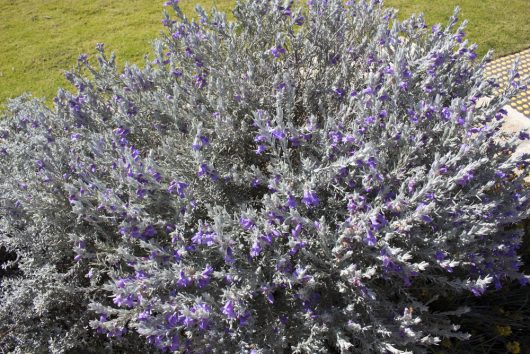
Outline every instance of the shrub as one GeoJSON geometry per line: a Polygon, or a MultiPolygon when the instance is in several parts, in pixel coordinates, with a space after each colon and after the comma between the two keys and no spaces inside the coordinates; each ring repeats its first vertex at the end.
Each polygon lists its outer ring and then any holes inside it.
{"type": "Polygon", "coordinates": [[[199,22],[188,21],[174,0],[167,3],[177,14],[162,21],[169,31],[154,44],[154,60],[147,60],[145,67],[127,66],[121,73],[100,44],[96,67],[82,54],[77,73],[66,75],[78,92],[58,91],[53,111],[26,96],[13,101],[0,125],[1,155],[0,243],[16,259],[5,263],[11,270],[2,281],[0,319],[3,345],[14,352],[115,351],[231,352],[246,353],[299,352],[421,352],[447,338],[467,339],[467,334],[459,331],[458,318],[467,308],[447,305],[444,299],[470,293],[479,296],[510,281],[526,282],[517,253],[523,231],[509,227],[528,216],[528,197],[522,179],[528,172],[529,155],[513,155],[517,142],[529,135],[508,136],[500,131],[505,113],[501,108],[518,89],[515,69],[511,74],[512,85],[495,96],[496,81],[482,78],[488,57],[479,62],[454,14],[447,26],[427,27],[421,15],[401,22],[395,19],[395,11],[373,2],[310,1],[306,10],[294,9],[290,2],[249,0],[234,9],[235,22],[227,23],[224,13],[198,11],[199,22]]]}

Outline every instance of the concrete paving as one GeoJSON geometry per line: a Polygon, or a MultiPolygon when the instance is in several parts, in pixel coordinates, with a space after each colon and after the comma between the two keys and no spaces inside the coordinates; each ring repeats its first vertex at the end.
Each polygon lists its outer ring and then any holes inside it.
{"type": "MultiPolygon", "coordinates": [[[[526,83],[530,78],[530,48],[521,52],[497,59],[488,64],[485,73],[485,77],[492,77],[496,78],[501,86],[506,85],[508,81],[508,71],[512,69],[514,61],[519,59],[518,71],[520,76],[516,81],[526,83]]],[[[503,130],[510,133],[518,133],[523,130],[527,129],[530,134],[530,87],[525,91],[520,93],[510,101],[509,105],[504,107],[508,113],[503,126],[503,130]]],[[[520,142],[515,154],[530,153],[530,141],[526,140],[520,142]]],[[[530,175],[524,180],[530,184],[530,175]]]]}
{"type": "MultiPolygon", "coordinates": [[[[506,56],[495,60],[488,64],[485,73],[485,77],[493,77],[497,79],[501,85],[505,85],[507,83],[508,75],[508,71],[512,68],[513,64],[516,59],[520,60],[518,69],[520,77],[517,81],[522,82],[520,81],[527,82],[530,78],[530,48],[521,52],[506,56]]],[[[530,89],[525,90],[527,91],[521,93],[511,100],[510,106],[530,119],[530,89]]]]}
{"type": "MultiPolygon", "coordinates": [[[[518,133],[527,128],[530,134],[530,119],[522,113],[510,106],[505,106],[505,108],[508,113],[503,126],[503,130],[509,133],[518,133]]],[[[515,153],[517,154],[526,153],[530,153],[530,140],[523,140],[519,145],[515,153]]]]}
{"type": "MultiPolygon", "coordinates": [[[[523,130],[527,129],[530,134],[530,118],[526,116],[511,106],[508,105],[504,107],[508,113],[503,126],[502,130],[509,133],[518,133],[523,130]]],[[[521,140],[515,152],[514,153],[516,156],[525,153],[530,153],[530,140],[521,140]]],[[[525,178],[525,182],[530,184],[530,176],[525,178]]]]}

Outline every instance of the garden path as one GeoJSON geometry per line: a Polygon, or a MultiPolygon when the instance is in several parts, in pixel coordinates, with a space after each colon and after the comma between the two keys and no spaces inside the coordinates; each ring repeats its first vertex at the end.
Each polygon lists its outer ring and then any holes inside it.
{"type": "MultiPolygon", "coordinates": [[[[485,74],[490,77],[494,77],[500,80],[501,85],[506,84],[508,77],[508,72],[512,67],[514,61],[519,57],[520,60],[519,67],[520,80],[523,79],[529,80],[530,76],[530,47],[524,51],[503,57],[495,60],[488,64],[485,74]]],[[[523,92],[511,100],[510,105],[513,108],[523,114],[528,118],[530,118],[530,88],[523,92]]]]}
{"type": "MultiPolygon", "coordinates": [[[[530,88],[516,96],[510,102],[505,108],[508,113],[503,128],[504,131],[517,133],[523,130],[530,132],[530,88]]],[[[499,79],[501,85],[505,85],[508,80],[508,72],[512,67],[514,61],[518,58],[520,59],[519,66],[519,71],[520,77],[517,81],[527,81],[530,77],[530,48],[521,52],[497,59],[488,64],[485,74],[489,77],[494,77],[499,79]]],[[[530,153],[530,140],[521,140],[515,154],[530,153]]],[[[530,183],[530,175],[525,180],[530,183]]]]}

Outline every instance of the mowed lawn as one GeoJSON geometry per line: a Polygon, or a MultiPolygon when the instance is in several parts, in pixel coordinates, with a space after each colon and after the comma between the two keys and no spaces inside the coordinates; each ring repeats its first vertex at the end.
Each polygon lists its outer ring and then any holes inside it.
{"type": "MultiPolygon", "coordinates": [[[[7,99],[28,91],[37,97],[44,97],[49,104],[60,87],[69,87],[64,77],[64,72],[75,67],[77,57],[82,53],[94,54],[96,43],[103,42],[108,50],[116,53],[119,66],[123,66],[125,62],[142,64],[151,47],[151,41],[164,29],[161,23],[164,0],[0,0],[0,109],[7,99]]],[[[398,7],[401,19],[413,13],[424,12],[428,23],[446,22],[457,4],[462,8],[461,17],[470,20],[467,32],[470,40],[479,44],[479,53],[483,54],[490,48],[496,51],[497,57],[530,47],[530,31],[528,23],[530,16],[530,0],[387,0],[385,5],[398,7]]],[[[181,0],[181,6],[187,15],[193,15],[195,5],[199,4],[208,9],[214,5],[219,9],[229,11],[236,2],[232,0],[181,0]]]]}

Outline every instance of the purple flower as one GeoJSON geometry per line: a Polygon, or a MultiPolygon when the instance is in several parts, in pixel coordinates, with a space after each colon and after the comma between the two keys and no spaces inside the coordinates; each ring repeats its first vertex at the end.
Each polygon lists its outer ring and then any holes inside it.
{"type": "Polygon", "coordinates": [[[82,63],[86,63],[88,60],[88,54],[84,53],[80,55],[79,56],[77,60],[82,63]]]}
{"type": "Polygon", "coordinates": [[[367,230],[367,235],[365,239],[364,240],[367,245],[371,247],[375,246],[377,244],[377,240],[375,236],[371,230],[367,230]]]}
{"type": "Polygon", "coordinates": [[[149,310],[145,310],[139,314],[137,318],[138,318],[139,321],[145,321],[149,319],[150,315],[150,311],[149,310]]]}
{"type": "Polygon", "coordinates": [[[458,179],[456,183],[462,186],[466,185],[469,182],[474,178],[473,171],[468,171],[459,179],[458,179]]]}
{"type": "Polygon", "coordinates": [[[205,314],[210,314],[212,310],[210,306],[211,305],[209,305],[205,303],[199,303],[193,308],[197,311],[199,311],[205,314]]]}
{"type": "Polygon", "coordinates": [[[302,202],[309,208],[318,205],[320,201],[317,195],[314,191],[309,190],[305,190],[304,193],[304,197],[302,198],[302,202]]]}
{"type": "Polygon", "coordinates": [[[432,26],[432,33],[436,35],[440,33],[441,31],[441,25],[439,24],[437,24],[432,26]]]}
{"type": "Polygon", "coordinates": [[[506,173],[505,173],[501,171],[496,171],[495,174],[496,177],[502,179],[503,179],[507,176],[506,173]]]}
{"type": "Polygon", "coordinates": [[[466,35],[464,31],[463,30],[459,30],[453,37],[458,43],[462,43],[463,39],[465,36],[466,35]]]}
{"type": "Polygon", "coordinates": [[[426,215],[421,215],[420,218],[426,223],[432,223],[433,221],[433,220],[430,216],[426,215]]]}
{"type": "Polygon", "coordinates": [[[133,294],[129,294],[129,295],[125,297],[121,294],[118,294],[114,296],[113,301],[117,306],[122,307],[126,307],[130,308],[133,307],[134,303],[134,296],[133,294]]]}
{"type": "Polygon", "coordinates": [[[194,82],[196,87],[200,89],[204,87],[207,83],[206,79],[207,75],[205,74],[196,74],[198,75],[194,75],[194,82]]]}
{"type": "Polygon", "coordinates": [[[495,116],[497,120],[500,120],[501,119],[509,113],[504,109],[500,109],[496,114],[495,116]]]}
{"type": "Polygon", "coordinates": [[[527,132],[521,131],[519,134],[519,139],[522,140],[530,140],[530,136],[527,132]]]}
{"type": "Polygon", "coordinates": [[[348,168],[349,167],[340,167],[338,170],[337,178],[341,179],[347,177],[349,173],[348,168]]]}
{"type": "Polygon", "coordinates": [[[182,315],[179,319],[182,324],[186,327],[189,328],[193,326],[195,321],[195,319],[189,316],[182,315]]]}
{"type": "Polygon", "coordinates": [[[267,301],[271,304],[273,304],[275,300],[275,299],[271,291],[271,288],[268,286],[262,286],[261,289],[262,293],[266,296],[267,301]]]}
{"type": "Polygon", "coordinates": [[[210,327],[210,322],[208,318],[203,318],[199,320],[198,327],[201,330],[205,331],[209,329],[210,327]]]}
{"type": "Polygon", "coordinates": [[[370,167],[371,169],[375,169],[377,165],[377,160],[373,157],[369,157],[366,162],[366,165],[370,167]]]}
{"type": "Polygon", "coordinates": [[[288,140],[291,144],[292,148],[296,148],[300,146],[301,145],[300,138],[298,137],[292,137],[288,138],[288,140]]]}
{"type": "Polygon", "coordinates": [[[243,228],[246,232],[247,231],[252,228],[255,227],[255,223],[250,219],[246,218],[241,218],[240,220],[240,224],[243,228]]]}
{"type": "Polygon", "coordinates": [[[209,264],[208,263],[205,267],[205,268],[201,274],[202,277],[204,278],[208,278],[212,275],[214,271],[213,267],[209,264]]]}
{"type": "Polygon", "coordinates": [[[345,95],[345,91],[339,88],[334,88],[333,91],[338,97],[343,97],[345,95]]]}
{"type": "Polygon", "coordinates": [[[113,130],[114,134],[120,137],[124,138],[129,134],[130,130],[122,127],[120,127],[113,130]]]}
{"type": "Polygon", "coordinates": [[[278,58],[281,54],[285,54],[286,52],[285,48],[282,48],[284,47],[277,45],[279,46],[274,47],[270,49],[271,54],[276,58],[278,58]]]}
{"type": "Polygon", "coordinates": [[[209,138],[205,136],[199,135],[201,136],[196,136],[193,144],[192,145],[192,149],[196,151],[198,151],[209,144],[209,138]]]}
{"type": "Polygon", "coordinates": [[[448,107],[444,107],[443,109],[442,107],[441,114],[442,118],[447,121],[450,120],[451,114],[450,109],[448,107]]]}
{"type": "Polygon", "coordinates": [[[274,235],[273,233],[270,233],[260,236],[260,240],[264,242],[265,244],[270,245],[271,245],[273,240],[274,235]]]}
{"type": "Polygon", "coordinates": [[[408,89],[408,82],[404,81],[401,81],[398,86],[399,86],[399,88],[403,91],[407,91],[408,89]]]}
{"type": "Polygon", "coordinates": [[[261,135],[257,135],[254,139],[255,142],[263,142],[267,140],[266,136],[259,134],[261,135]]]}
{"type": "Polygon", "coordinates": [[[165,325],[166,329],[170,329],[175,327],[178,325],[179,321],[179,319],[176,313],[171,313],[173,314],[168,314],[165,316],[167,324],[165,325]]]}
{"type": "Polygon", "coordinates": [[[150,238],[156,235],[157,231],[156,230],[153,226],[154,225],[149,225],[143,230],[145,231],[141,234],[146,238],[150,238]]]}
{"type": "Polygon", "coordinates": [[[432,55],[432,67],[434,68],[442,66],[444,63],[446,58],[445,57],[442,53],[436,53],[432,55]]]}
{"type": "Polygon", "coordinates": [[[284,131],[278,128],[275,128],[271,133],[271,134],[275,139],[280,140],[285,138],[285,134],[284,131]]]}
{"type": "Polygon", "coordinates": [[[180,271],[179,280],[178,278],[177,285],[184,288],[189,286],[192,284],[192,280],[186,276],[185,272],[184,271],[180,271]]]}
{"type": "Polygon", "coordinates": [[[289,195],[287,202],[287,206],[292,209],[293,207],[294,209],[297,205],[298,204],[295,197],[291,195],[289,195]]]}
{"type": "Polygon", "coordinates": [[[135,278],[139,280],[147,279],[149,277],[148,273],[142,270],[140,270],[135,272],[135,278]]]}
{"type": "Polygon", "coordinates": [[[296,242],[293,247],[289,250],[289,254],[292,255],[293,255],[297,254],[300,249],[304,248],[306,244],[302,241],[303,242],[296,242]]]}
{"type": "Polygon", "coordinates": [[[251,257],[256,257],[261,253],[262,249],[259,243],[260,242],[256,242],[258,241],[254,242],[251,248],[250,253],[251,257]]]}
{"type": "Polygon", "coordinates": [[[384,227],[388,222],[387,221],[383,214],[380,213],[375,216],[371,216],[370,219],[372,228],[377,231],[384,227]]]}
{"type": "Polygon", "coordinates": [[[44,169],[45,167],[45,165],[43,161],[42,160],[38,160],[37,159],[36,164],[39,169],[39,171],[44,169]]]}
{"type": "Polygon", "coordinates": [[[205,245],[209,247],[214,245],[217,236],[214,232],[210,231],[206,231],[205,233],[201,227],[198,232],[192,237],[191,241],[195,244],[201,245],[205,245]]]}
{"type": "Polygon", "coordinates": [[[138,189],[137,188],[136,194],[139,199],[143,199],[145,196],[147,192],[145,189],[140,189],[142,188],[138,189]]]}
{"type": "Polygon", "coordinates": [[[207,165],[203,163],[199,166],[199,171],[197,172],[197,176],[199,177],[206,176],[210,174],[210,171],[207,165]]]}
{"type": "Polygon", "coordinates": [[[374,94],[374,90],[370,87],[365,88],[362,92],[364,93],[362,94],[368,95],[372,95],[374,94]]]}
{"type": "Polygon", "coordinates": [[[237,318],[237,315],[234,310],[234,304],[232,300],[230,300],[226,302],[222,309],[222,313],[229,319],[233,319],[237,318]]]}
{"type": "Polygon", "coordinates": [[[257,155],[261,155],[260,154],[267,150],[267,147],[264,145],[258,145],[257,149],[255,151],[257,155]]]}
{"type": "Polygon", "coordinates": [[[235,259],[233,257],[233,252],[231,247],[227,247],[226,253],[224,257],[224,259],[227,264],[230,264],[235,263],[235,259]]]}
{"type": "Polygon", "coordinates": [[[340,131],[330,131],[328,134],[331,141],[333,147],[337,147],[337,146],[342,140],[343,135],[342,134],[340,131]]]}
{"type": "Polygon", "coordinates": [[[473,294],[477,297],[479,297],[484,294],[485,290],[486,289],[481,287],[475,286],[470,288],[473,294]]]}
{"type": "Polygon", "coordinates": [[[102,313],[101,315],[100,313],[99,322],[102,322],[103,323],[108,321],[108,315],[106,313],[102,313]]]}
{"type": "Polygon", "coordinates": [[[175,181],[175,180],[171,182],[168,188],[168,193],[173,194],[176,188],[176,191],[177,193],[180,198],[185,198],[184,190],[190,185],[188,184],[183,182],[175,181]]]}
{"type": "Polygon", "coordinates": [[[249,311],[245,311],[245,313],[239,317],[239,325],[242,326],[246,326],[248,323],[249,318],[250,320],[251,314],[249,311]]]}
{"type": "Polygon", "coordinates": [[[374,123],[375,122],[375,118],[373,116],[369,116],[364,119],[364,123],[367,125],[370,125],[374,123]]]}
{"type": "Polygon", "coordinates": [[[139,150],[134,148],[134,146],[131,146],[129,150],[130,150],[131,156],[134,160],[134,161],[138,161],[138,160],[140,156],[140,152],[139,150]]]}
{"type": "Polygon", "coordinates": [[[289,7],[285,8],[281,6],[279,6],[278,9],[278,11],[281,11],[284,16],[289,16],[289,18],[292,14],[291,9],[289,7]]]}
{"type": "Polygon", "coordinates": [[[445,252],[438,250],[437,252],[436,250],[435,256],[436,260],[441,261],[443,261],[445,258],[445,252]]]}
{"type": "Polygon", "coordinates": [[[336,54],[332,56],[330,60],[330,64],[335,65],[340,61],[341,57],[339,54],[336,54]]]}
{"type": "Polygon", "coordinates": [[[384,93],[382,94],[377,98],[382,102],[390,100],[390,96],[389,98],[388,94],[384,93]]]}
{"type": "Polygon", "coordinates": [[[304,23],[304,16],[300,16],[296,18],[294,22],[297,26],[302,26],[304,23]]]}
{"type": "Polygon", "coordinates": [[[302,225],[299,223],[297,223],[295,227],[291,230],[291,234],[292,234],[294,238],[298,238],[302,230],[302,225]]]}
{"type": "MultiPolygon", "coordinates": [[[[394,263],[392,261],[390,257],[385,254],[382,255],[383,266],[388,269],[392,267],[394,263]]],[[[383,251],[382,252],[383,254],[383,251]]]]}
{"type": "Polygon", "coordinates": [[[358,206],[355,200],[353,199],[351,199],[348,201],[347,208],[350,213],[354,213],[358,210],[358,206]]]}
{"type": "Polygon", "coordinates": [[[252,188],[256,188],[261,185],[261,183],[260,179],[256,177],[257,178],[254,178],[251,182],[251,184],[252,188]]]}
{"type": "Polygon", "coordinates": [[[429,93],[431,93],[433,90],[433,86],[429,84],[427,85],[423,88],[424,92],[429,93]]]}
{"type": "Polygon", "coordinates": [[[413,193],[415,191],[416,185],[417,184],[415,180],[410,180],[407,185],[407,186],[409,193],[413,193]]]}

